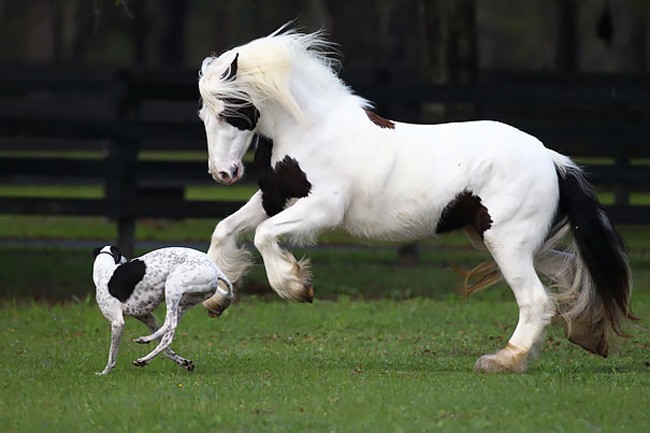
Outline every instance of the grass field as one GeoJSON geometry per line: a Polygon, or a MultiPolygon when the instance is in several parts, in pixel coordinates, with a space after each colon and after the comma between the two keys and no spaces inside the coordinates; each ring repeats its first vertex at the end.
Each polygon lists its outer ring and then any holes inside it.
{"type": "MultiPolygon", "coordinates": [[[[503,284],[465,299],[458,292],[462,279],[450,269],[452,263],[466,269],[486,258],[484,254],[470,249],[460,233],[423,243],[420,262],[406,266],[398,261],[395,247],[365,248],[336,233],[324,237],[326,247],[296,252],[313,258],[317,301],[311,305],[283,302],[269,292],[261,266],[254,267],[242,296],[220,319],[210,320],[200,306],[190,311],[181,324],[173,347],[196,363],[196,371],[187,372],[161,357],[142,370],[129,363],[152,349],[130,342],[146,331],[138,321],[128,320],[117,367],[107,378],[93,375],[105,366],[110,328],[95,305],[92,292],[90,248],[74,243],[114,239],[113,223],[100,218],[0,217],[0,238],[63,241],[60,245],[0,245],[0,344],[3,349],[0,364],[0,432],[180,431],[271,432],[275,431],[360,432],[470,431],[547,432],[645,432],[650,420],[650,333],[647,322],[650,312],[650,227],[642,226],[620,227],[630,247],[635,286],[632,306],[642,322],[628,327],[631,337],[618,340],[608,359],[598,358],[567,342],[558,326],[551,327],[544,352],[525,375],[484,375],[471,372],[476,357],[504,346],[517,321],[517,309],[510,291],[503,284]]],[[[147,220],[138,225],[137,239],[172,244],[194,241],[206,243],[215,221],[200,220],[170,221],[147,220]]]]}
{"type": "MultiPolygon", "coordinates": [[[[54,305],[4,302],[0,316],[2,356],[0,418],[3,432],[180,431],[272,432],[276,431],[409,432],[424,431],[599,432],[646,431],[649,422],[650,388],[650,335],[636,327],[608,359],[597,358],[566,342],[559,330],[553,327],[541,357],[525,375],[488,375],[472,373],[474,358],[503,344],[516,318],[515,303],[479,297],[466,301],[437,301],[432,299],[352,301],[345,297],[336,302],[318,300],[312,305],[264,301],[247,296],[218,319],[210,320],[200,307],[191,310],[179,327],[174,348],[198,364],[194,372],[187,372],[161,357],[144,369],[133,367],[129,362],[152,349],[130,342],[145,331],[143,325],[128,319],[118,365],[107,378],[93,374],[103,368],[108,348],[109,326],[90,300],[74,304],[54,305]]],[[[650,312],[650,297],[643,293],[636,301],[637,312],[646,318],[650,312]]]]}

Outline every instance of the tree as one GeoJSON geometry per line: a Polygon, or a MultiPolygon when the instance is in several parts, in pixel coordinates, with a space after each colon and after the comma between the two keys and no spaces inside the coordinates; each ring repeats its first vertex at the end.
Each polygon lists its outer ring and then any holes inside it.
{"type": "MultiPolygon", "coordinates": [[[[457,83],[471,83],[475,81],[477,76],[477,69],[476,14],[474,0],[418,0],[422,31],[423,55],[422,74],[425,82],[434,84],[457,83]]],[[[446,106],[439,104],[428,104],[424,107],[424,122],[439,122],[471,116],[473,111],[472,107],[460,106],[446,106]]]]}
{"type": "Polygon", "coordinates": [[[56,38],[55,31],[55,23],[56,19],[55,12],[55,4],[49,0],[29,0],[27,4],[28,9],[27,36],[27,57],[30,62],[52,62],[55,58],[55,42],[56,38]]]}

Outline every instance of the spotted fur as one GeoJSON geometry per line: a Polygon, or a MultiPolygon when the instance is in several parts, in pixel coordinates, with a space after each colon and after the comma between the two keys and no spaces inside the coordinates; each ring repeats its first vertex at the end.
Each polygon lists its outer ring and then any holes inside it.
{"type": "Polygon", "coordinates": [[[135,339],[139,343],[148,343],[154,340],[161,339],[156,348],[147,355],[133,362],[138,366],[144,366],[161,352],[178,364],[191,371],[194,366],[192,362],[177,355],[169,348],[179,321],[186,310],[218,293],[223,297],[222,309],[213,313],[220,314],[230,303],[234,295],[231,283],[215,264],[204,253],[188,248],[166,248],[155,250],[140,257],[127,262],[115,246],[107,246],[93,251],[94,260],[93,277],[96,288],[96,299],[101,312],[111,324],[112,334],[108,362],[101,374],[108,374],[115,365],[119,345],[124,325],[124,316],[132,316],[143,322],[149,329],[152,334],[135,339]],[[151,312],[164,300],[168,309],[163,324],[159,329],[151,312]],[[217,286],[220,280],[227,286],[227,291],[217,286]]]}

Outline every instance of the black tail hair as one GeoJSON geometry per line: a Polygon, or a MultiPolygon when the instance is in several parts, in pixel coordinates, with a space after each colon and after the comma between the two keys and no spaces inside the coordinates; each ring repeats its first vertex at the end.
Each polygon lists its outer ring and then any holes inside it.
{"type": "Polygon", "coordinates": [[[626,248],[622,239],[611,223],[593,190],[578,167],[567,167],[565,171],[558,170],[559,188],[559,216],[568,218],[579,253],[590,275],[596,294],[602,302],[606,317],[613,331],[620,335],[624,335],[620,324],[624,318],[637,320],[630,309],[631,279],[626,248]]]}

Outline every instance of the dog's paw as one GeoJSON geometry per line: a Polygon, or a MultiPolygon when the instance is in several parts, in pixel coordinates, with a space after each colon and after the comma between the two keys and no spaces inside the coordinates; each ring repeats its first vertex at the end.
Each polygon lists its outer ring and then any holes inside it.
{"type": "Polygon", "coordinates": [[[180,365],[184,368],[189,371],[193,371],[194,369],[194,365],[192,361],[190,360],[184,360],[180,365]]]}
{"type": "Polygon", "coordinates": [[[143,367],[147,365],[147,362],[141,359],[136,359],[138,360],[133,361],[133,365],[139,367],[143,367]]]}

